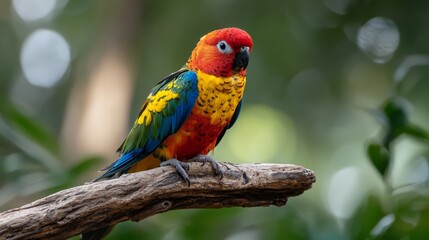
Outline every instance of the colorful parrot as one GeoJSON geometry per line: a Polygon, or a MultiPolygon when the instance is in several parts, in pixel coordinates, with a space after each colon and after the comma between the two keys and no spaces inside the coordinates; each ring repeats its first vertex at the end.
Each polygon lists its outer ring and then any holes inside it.
{"type": "MultiPolygon", "coordinates": [[[[235,122],[240,112],[243,94],[246,82],[246,69],[253,43],[249,34],[238,28],[225,28],[210,32],[200,39],[184,67],[166,77],[154,87],[144,103],[136,120],[127,137],[119,148],[120,158],[104,169],[105,173],[94,181],[112,178],[125,173],[130,173],[168,165],[174,166],[183,180],[190,184],[189,177],[186,171],[190,168],[186,162],[192,161],[209,162],[217,175],[223,176],[217,162],[207,154],[215,148],[226,132],[235,122]]],[[[101,239],[109,233],[113,226],[103,228],[82,234],[82,239],[101,239]]]]}
{"type": "Polygon", "coordinates": [[[246,71],[253,42],[249,34],[238,28],[225,28],[210,32],[200,39],[184,67],[169,75],[157,84],[152,90],[144,104],[129,134],[118,150],[121,154],[117,160],[104,169],[106,172],[95,181],[106,179],[125,173],[130,173],[168,165],[174,166],[182,178],[189,184],[189,178],[185,170],[189,168],[185,161],[193,161],[210,162],[217,175],[222,174],[216,161],[207,155],[220,141],[226,132],[235,122],[240,112],[243,94],[246,82],[246,71]]]}

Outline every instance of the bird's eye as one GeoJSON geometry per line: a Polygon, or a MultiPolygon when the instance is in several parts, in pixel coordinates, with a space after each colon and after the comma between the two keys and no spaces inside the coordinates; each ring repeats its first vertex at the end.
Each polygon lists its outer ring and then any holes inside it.
{"type": "Polygon", "coordinates": [[[230,53],[232,52],[232,48],[224,41],[222,40],[217,43],[217,47],[219,51],[220,52],[224,54],[230,53]]]}

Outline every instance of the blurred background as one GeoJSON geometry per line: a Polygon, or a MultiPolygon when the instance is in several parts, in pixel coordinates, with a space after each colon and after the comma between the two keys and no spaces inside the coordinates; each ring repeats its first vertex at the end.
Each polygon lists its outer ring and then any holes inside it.
{"type": "Polygon", "coordinates": [[[312,189],[289,201],[285,207],[243,208],[174,211],[155,216],[138,223],[125,222],[117,226],[107,239],[226,239],[230,240],[287,239],[426,239],[429,234],[429,133],[429,80],[429,1],[369,0],[288,0],[236,0],[149,1],[53,0],[8,0],[0,2],[0,211],[14,208],[62,189],[82,184],[99,175],[97,171],[117,158],[115,151],[126,135],[150,89],[165,76],[183,66],[199,38],[214,29],[232,26],[243,28],[250,33],[254,41],[243,108],[239,119],[217,148],[214,155],[217,160],[240,163],[267,162],[299,164],[315,171],[318,180],[312,189]]]}

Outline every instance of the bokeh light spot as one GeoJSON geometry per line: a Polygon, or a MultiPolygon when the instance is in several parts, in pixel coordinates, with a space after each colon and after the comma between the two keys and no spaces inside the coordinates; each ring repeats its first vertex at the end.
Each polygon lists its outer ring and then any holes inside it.
{"type": "Polygon", "coordinates": [[[428,181],[429,177],[429,166],[428,161],[425,157],[421,156],[416,159],[412,161],[406,163],[406,167],[402,168],[401,175],[399,175],[397,180],[395,181],[397,182],[401,182],[398,184],[405,186],[422,183],[428,181]]]}
{"type": "Polygon", "coordinates": [[[428,161],[427,159],[423,157],[419,157],[412,168],[411,173],[408,180],[411,183],[419,183],[426,182],[429,178],[429,166],[428,161]]]}
{"type": "Polygon", "coordinates": [[[70,63],[71,58],[69,45],[61,35],[54,31],[46,29],[41,29],[35,31],[27,37],[23,44],[21,51],[21,64],[24,74],[30,83],[36,86],[45,87],[51,87],[59,81],[66,71],[70,63]]]}
{"type": "Polygon", "coordinates": [[[48,17],[52,12],[55,8],[56,4],[56,0],[13,0],[13,6],[18,15],[25,21],[29,22],[34,21],[35,21],[48,17]]]}
{"type": "Polygon", "coordinates": [[[391,59],[399,44],[400,40],[400,34],[395,24],[392,20],[385,18],[379,17],[371,19],[362,26],[359,31],[357,37],[357,43],[360,49],[369,57],[376,63],[384,63],[391,59]]]}
{"type": "Polygon", "coordinates": [[[395,216],[392,214],[388,214],[380,220],[377,224],[372,230],[370,234],[373,237],[382,236],[383,233],[387,231],[389,227],[393,224],[395,220],[395,216]]]}
{"type": "Polygon", "coordinates": [[[363,197],[363,192],[359,184],[360,179],[361,181],[361,174],[357,167],[352,166],[341,169],[333,174],[328,186],[327,197],[329,210],[335,218],[344,219],[348,219],[353,216],[354,213],[358,207],[363,197]]]}

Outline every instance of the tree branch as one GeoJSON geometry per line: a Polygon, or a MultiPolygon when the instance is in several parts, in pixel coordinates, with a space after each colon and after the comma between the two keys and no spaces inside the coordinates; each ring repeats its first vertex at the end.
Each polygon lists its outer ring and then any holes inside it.
{"type": "Polygon", "coordinates": [[[266,206],[271,205],[281,206],[286,204],[288,197],[300,195],[306,190],[310,188],[315,181],[315,176],[313,172],[300,166],[285,164],[223,164],[224,175],[222,179],[214,175],[209,164],[190,163],[189,175],[191,182],[190,186],[183,182],[175,171],[169,167],[158,168],[133,174],[129,174],[113,180],[91,183],[61,191],[21,207],[0,213],[0,239],[64,239],[81,233],[129,220],[138,221],[162,212],[178,209],[201,208],[246,207],[266,206]]]}

